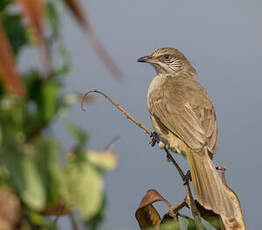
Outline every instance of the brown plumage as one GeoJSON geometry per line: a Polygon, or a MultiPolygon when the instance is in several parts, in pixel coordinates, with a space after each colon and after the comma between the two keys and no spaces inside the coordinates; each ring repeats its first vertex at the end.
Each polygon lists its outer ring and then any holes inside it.
{"type": "Polygon", "coordinates": [[[234,217],[234,210],[232,201],[226,192],[221,180],[212,161],[214,155],[217,147],[217,127],[215,111],[212,103],[204,88],[192,77],[197,74],[195,70],[183,54],[176,49],[172,48],[162,48],[155,51],[152,55],[143,57],[137,60],[140,62],[146,62],[152,64],[155,68],[157,72],[157,76],[151,82],[148,92],[148,107],[152,121],[153,126],[160,138],[160,147],[168,145],[171,150],[186,156],[189,166],[191,174],[196,198],[200,204],[220,215],[224,215],[228,217],[234,217]]]}

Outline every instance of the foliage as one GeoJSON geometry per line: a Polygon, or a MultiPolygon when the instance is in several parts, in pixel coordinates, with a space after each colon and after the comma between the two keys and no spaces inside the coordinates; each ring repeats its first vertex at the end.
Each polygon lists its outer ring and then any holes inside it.
{"type": "MultiPolygon", "coordinates": [[[[188,203],[186,198],[177,205],[174,208],[169,201],[168,201],[155,190],[150,189],[142,199],[138,208],[136,211],[136,218],[139,224],[141,230],[147,230],[159,229],[164,230],[178,230],[183,229],[192,230],[196,230],[197,228],[195,220],[188,216],[184,215],[180,213],[183,207],[189,207],[188,203]],[[152,205],[156,202],[161,202],[168,206],[169,209],[167,213],[161,217],[157,209],[152,205]]],[[[206,221],[216,229],[219,230],[221,229],[220,223],[217,215],[210,210],[207,210],[203,207],[196,201],[198,208],[201,215],[206,221]]]]}
{"type": "MultiPolygon", "coordinates": [[[[0,39],[8,38],[7,43],[2,43],[4,50],[9,44],[16,59],[23,56],[23,47],[38,45],[40,56],[43,48],[48,50],[46,54],[52,70],[47,76],[41,69],[29,69],[24,72],[18,72],[25,87],[26,92],[23,96],[9,91],[9,85],[13,78],[3,68],[16,72],[16,65],[10,65],[10,60],[1,59],[0,79],[8,79],[0,82],[0,192],[10,199],[0,199],[0,221],[1,227],[6,226],[6,229],[57,229],[56,225],[46,216],[51,215],[63,215],[75,210],[79,213],[80,219],[93,229],[97,229],[103,218],[106,206],[105,199],[103,177],[104,173],[116,167],[116,159],[114,154],[105,150],[98,152],[86,149],[87,134],[72,123],[68,123],[67,127],[76,143],[75,148],[69,153],[64,161],[60,160],[66,155],[62,151],[55,136],[46,133],[54,120],[59,118],[61,112],[69,108],[69,102],[66,95],[62,94],[63,84],[62,76],[70,71],[72,64],[60,33],[61,13],[61,3],[57,1],[45,1],[45,19],[39,18],[35,21],[42,20],[49,33],[41,38],[46,43],[43,47],[37,43],[38,37],[45,31],[34,32],[36,23],[32,23],[26,26],[21,15],[21,11],[10,10],[20,1],[5,0],[0,2],[0,19],[4,29],[1,33],[0,39]],[[61,66],[53,66],[52,61],[55,57],[60,59],[61,66]],[[9,222],[3,216],[11,216],[16,213],[15,217],[9,222]],[[12,209],[12,214],[4,213],[12,209]],[[10,205],[16,202],[16,206],[10,205]]],[[[11,52],[9,57],[13,58],[11,52]]]]}

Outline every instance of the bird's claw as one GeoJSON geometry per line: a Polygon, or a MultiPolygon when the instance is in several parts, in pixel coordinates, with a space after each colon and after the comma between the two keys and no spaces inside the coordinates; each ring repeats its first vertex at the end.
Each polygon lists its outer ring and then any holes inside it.
{"type": "Polygon", "coordinates": [[[158,144],[160,141],[159,135],[155,132],[153,132],[150,137],[151,137],[151,141],[149,143],[153,148],[157,142],[158,144]]]}
{"type": "Polygon", "coordinates": [[[227,167],[223,166],[219,166],[217,167],[216,168],[216,169],[222,171],[222,173],[226,171],[227,169],[227,167]]]}
{"type": "Polygon", "coordinates": [[[184,185],[188,184],[190,180],[191,182],[192,180],[191,174],[190,170],[188,170],[183,179],[184,183],[184,185]]]}

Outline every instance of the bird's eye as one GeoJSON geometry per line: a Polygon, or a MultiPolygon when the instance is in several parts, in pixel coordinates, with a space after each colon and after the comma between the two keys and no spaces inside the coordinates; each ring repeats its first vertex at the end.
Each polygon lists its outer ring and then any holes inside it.
{"type": "Polygon", "coordinates": [[[164,55],[164,60],[168,61],[170,59],[170,55],[164,55]]]}

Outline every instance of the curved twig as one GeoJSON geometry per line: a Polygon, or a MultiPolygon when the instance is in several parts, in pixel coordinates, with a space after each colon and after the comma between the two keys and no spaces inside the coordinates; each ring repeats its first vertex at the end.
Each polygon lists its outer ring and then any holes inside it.
{"type": "Polygon", "coordinates": [[[89,91],[83,95],[80,102],[81,106],[81,110],[84,111],[86,110],[83,107],[85,99],[90,93],[95,93],[99,94],[103,96],[112,104],[123,113],[126,117],[132,121],[138,126],[143,129],[150,135],[152,135],[152,132],[148,129],[142,124],[139,122],[123,108],[118,104],[115,102],[108,96],[104,93],[100,91],[96,90],[91,90],[89,91]]]}

